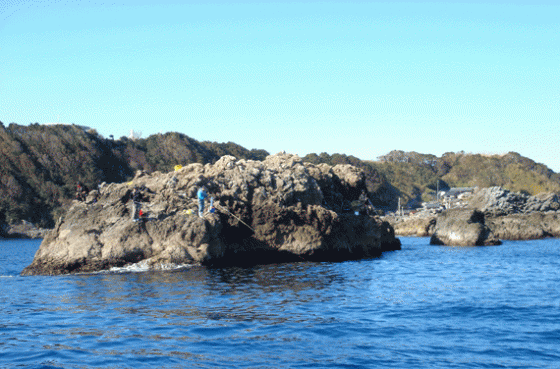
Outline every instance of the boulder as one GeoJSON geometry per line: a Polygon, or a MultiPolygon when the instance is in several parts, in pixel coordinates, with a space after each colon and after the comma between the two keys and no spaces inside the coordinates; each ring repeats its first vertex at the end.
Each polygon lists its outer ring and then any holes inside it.
{"type": "Polygon", "coordinates": [[[485,225],[484,213],[477,210],[469,209],[450,209],[441,213],[437,219],[434,233],[431,237],[430,244],[435,245],[462,246],[477,246],[498,245],[502,243],[493,234],[489,227],[485,225]]]}
{"type": "Polygon", "coordinates": [[[132,182],[119,184],[102,184],[97,192],[88,196],[85,202],[74,202],[63,218],[59,219],[55,227],[44,239],[31,264],[21,274],[59,274],[98,271],[140,262],[155,269],[187,264],[211,265],[215,266],[264,263],[291,260],[342,260],[378,256],[382,251],[400,249],[400,241],[395,238],[393,228],[379,218],[345,212],[366,188],[363,171],[349,165],[329,166],[325,164],[315,165],[304,162],[296,155],[282,153],[267,157],[264,161],[238,160],[231,156],[224,156],[214,164],[189,164],[169,173],[152,173],[138,172],[132,182]],[[196,193],[203,184],[214,198],[215,211],[206,213],[203,218],[198,218],[196,193]],[[140,204],[146,215],[139,222],[132,219],[131,190],[136,187],[143,190],[149,201],[140,204]]]}

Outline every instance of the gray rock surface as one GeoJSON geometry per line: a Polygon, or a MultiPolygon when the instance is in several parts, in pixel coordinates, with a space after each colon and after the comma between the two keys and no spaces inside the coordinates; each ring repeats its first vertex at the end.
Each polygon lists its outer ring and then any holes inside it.
{"type": "Polygon", "coordinates": [[[44,239],[33,261],[21,274],[60,274],[103,270],[141,261],[155,269],[184,264],[218,265],[273,262],[288,260],[339,260],[378,256],[382,251],[400,249],[400,243],[389,224],[376,217],[341,213],[366,189],[363,171],[349,165],[328,166],[305,163],[297,156],[283,153],[269,156],[263,161],[239,160],[226,155],[213,165],[190,164],[173,173],[138,173],[131,183],[101,185],[98,193],[90,193],[86,202],[75,202],[65,215],[44,239]],[[146,214],[144,221],[132,221],[130,195],[132,187],[145,187],[150,201],[141,205],[146,214]],[[202,219],[197,216],[196,190],[204,184],[215,198],[216,212],[207,214],[202,219]]]}
{"type": "MultiPolygon", "coordinates": [[[[543,193],[532,196],[521,193],[515,193],[499,187],[491,187],[477,190],[470,198],[466,198],[463,209],[475,209],[484,213],[485,224],[492,232],[495,237],[504,240],[519,240],[536,239],[548,237],[560,237],[560,205],[559,196],[554,193],[543,193]]],[[[432,236],[435,230],[434,226],[442,215],[436,215],[429,211],[420,211],[413,215],[402,217],[384,217],[393,227],[397,236],[432,236]]]]}
{"type": "Polygon", "coordinates": [[[438,216],[434,233],[431,237],[430,244],[435,245],[462,246],[481,246],[498,245],[502,243],[494,235],[488,226],[485,225],[484,213],[476,210],[468,209],[450,209],[443,212],[438,216]]]}
{"type": "Polygon", "coordinates": [[[551,193],[542,193],[534,196],[530,196],[522,193],[509,191],[499,187],[480,188],[469,200],[467,206],[478,209],[492,216],[500,216],[514,214],[540,212],[556,211],[560,209],[560,202],[557,194],[551,193]]]}
{"type": "Polygon", "coordinates": [[[469,206],[484,211],[486,218],[486,223],[496,236],[501,239],[516,240],[538,239],[549,237],[560,237],[560,204],[558,195],[554,193],[543,193],[532,196],[520,193],[514,193],[499,187],[483,188],[475,193],[469,202],[469,206]]]}
{"type": "Polygon", "coordinates": [[[51,229],[45,229],[37,227],[33,224],[23,220],[20,224],[4,225],[0,231],[0,238],[20,238],[35,239],[44,238],[51,229]]]}
{"type": "Polygon", "coordinates": [[[486,223],[493,232],[496,237],[506,240],[521,240],[538,239],[550,237],[560,237],[560,214],[557,212],[549,212],[535,212],[519,214],[512,214],[501,216],[488,217],[486,223]]]}

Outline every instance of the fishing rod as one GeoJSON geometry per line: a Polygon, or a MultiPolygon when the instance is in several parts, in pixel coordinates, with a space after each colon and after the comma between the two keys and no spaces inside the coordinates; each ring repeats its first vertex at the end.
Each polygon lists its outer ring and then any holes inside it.
{"type": "Polygon", "coordinates": [[[227,213],[235,218],[240,222],[242,223],[254,232],[256,231],[250,226],[228,210],[227,208],[223,207],[217,203],[216,203],[212,205],[214,206],[218,206],[218,208],[219,210],[227,212],[227,213]]]}

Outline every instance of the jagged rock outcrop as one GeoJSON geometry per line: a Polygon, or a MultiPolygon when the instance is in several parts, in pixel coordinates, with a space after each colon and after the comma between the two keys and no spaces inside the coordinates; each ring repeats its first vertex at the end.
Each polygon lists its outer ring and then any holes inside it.
{"type": "Polygon", "coordinates": [[[485,225],[484,213],[476,210],[468,209],[450,209],[443,212],[438,216],[434,233],[431,237],[430,244],[435,245],[462,246],[479,246],[498,245],[502,243],[493,234],[489,227],[485,225]]]}
{"type": "Polygon", "coordinates": [[[543,193],[532,196],[521,193],[511,192],[500,187],[483,188],[475,193],[469,201],[469,207],[476,208],[485,213],[486,223],[493,232],[495,236],[501,239],[516,240],[538,239],[549,237],[560,237],[560,203],[557,193],[543,193]]]}
{"type": "Polygon", "coordinates": [[[365,179],[362,171],[350,165],[329,166],[325,164],[315,165],[303,162],[298,156],[283,153],[267,157],[264,161],[238,160],[231,156],[224,156],[213,165],[190,164],[174,172],[148,174],[140,172],[131,183],[103,185],[98,192],[92,192],[85,203],[76,202],[43,241],[33,261],[21,274],[58,274],[95,271],[142,261],[153,268],[164,268],[169,265],[192,264],[214,265],[254,263],[290,260],[341,260],[376,256],[386,250],[400,249],[400,243],[389,224],[375,217],[342,213],[365,189],[365,179]],[[145,220],[136,222],[131,219],[130,193],[133,186],[148,189],[149,202],[142,206],[147,213],[145,220]],[[196,190],[204,184],[215,198],[216,212],[205,214],[204,219],[197,216],[196,190]]]}
{"type": "MultiPolygon", "coordinates": [[[[504,240],[519,240],[536,239],[550,237],[560,237],[560,203],[559,196],[554,193],[542,193],[532,196],[507,190],[500,187],[490,187],[477,190],[470,198],[466,198],[467,203],[464,209],[475,209],[484,213],[485,224],[492,232],[495,237],[504,240]]],[[[393,227],[397,236],[431,236],[435,230],[434,224],[439,221],[441,215],[435,215],[428,211],[421,211],[411,216],[399,217],[394,216],[384,217],[393,227]]]]}
{"type": "Polygon", "coordinates": [[[475,208],[480,210],[491,216],[500,216],[512,214],[557,211],[560,209],[560,202],[557,194],[553,193],[543,193],[532,196],[517,192],[513,192],[499,187],[480,188],[469,200],[468,203],[470,208],[475,208]]]}

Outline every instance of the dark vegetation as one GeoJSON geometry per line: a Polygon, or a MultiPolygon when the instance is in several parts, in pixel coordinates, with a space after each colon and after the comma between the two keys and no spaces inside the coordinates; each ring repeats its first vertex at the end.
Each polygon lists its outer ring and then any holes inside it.
{"type": "Polygon", "coordinates": [[[432,155],[413,152],[393,151],[388,154],[378,158],[377,162],[370,161],[366,163],[379,171],[391,184],[398,188],[405,203],[413,204],[424,201],[431,201],[435,199],[435,192],[439,187],[440,190],[453,187],[483,187],[500,186],[511,191],[520,192],[533,195],[543,192],[560,192],[560,174],[554,172],[544,165],[535,162],[514,152],[501,155],[468,154],[463,152],[453,153],[446,153],[439,157],[432,155]]]}
{"type": "Polygon", "coordinates": [[[269,154],[263,150],[248,150],[234,143],[199,142],[183,134],[173,133],[153,135],[145,139],[130,140],[124,137],[118,140],[106,139],[98,135],[95,130],[86,131],[75,125],[46,125],[33,124],[26,126],[11,124],[6,128],[0,121],[0,225],[14,223],[26,220],[43,227],[52,227],[55,221],[64,211],[75,196],[76,182],[81,181],[90,189],[96,188],[101,182],[122,182],[130,180],[137,170],[166,172],[172,170],[175,165],[193,163],[212,163],[227,154],[246,159],[262,160],[269,154]]]}
{"type": "MultiPolygon", "coordinates": [[[[11,124],[6,128],[0,121],[0,224],[12,224],[25,220],[43,227],[52,227],[56,219],[62,214],[74,197],[77,180],[92,189],[102,182],[122,182],[130,180],[137,170],[168,172],[177,164],[185,165],[191,163],[213,163],[224,155],[232,155],[240,159],[263,160],[269,153],[264,150],[249,150],[234,143],[201,142],[179,133],[156,134],[144,139],[128,139],[124,137],[118,140],[102,138],[95,130],[86,131],[77,125],[45,125],[33,124],[26,126],[11,124]]],[[[516,153],[490,156],[460,153],[447,153],[439,157],[411,152],[394,151],[373,161],[364,161],[352,156],[341,154],[309,154],[302,159],[311,163],[350,164],[365,170],[371,202],[376,206],[386,210],[395,208],[399,197],[403,204],[416,205],[433,199],[436,188],[475,186],[485,187],[500,186],[513,191],[522,191],[532,195],[541,192],[560,192],[560,176],[546,167],[516,153]]]]}

